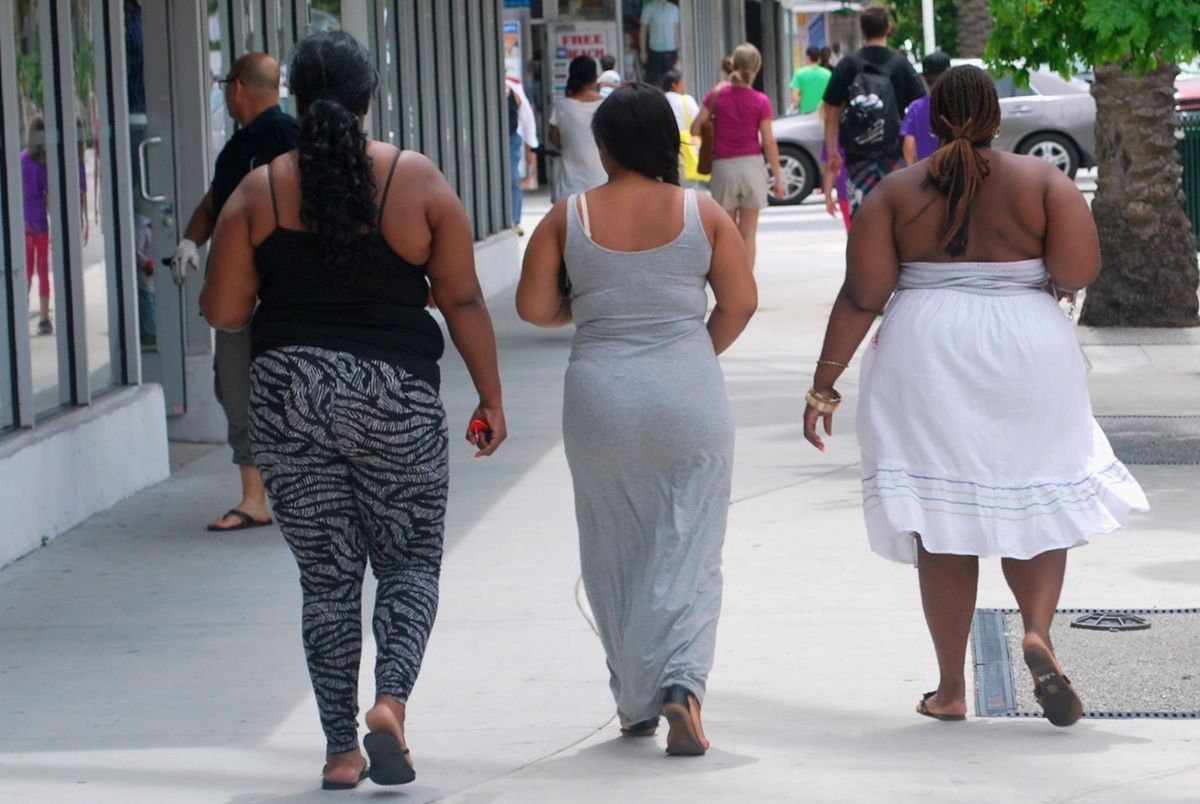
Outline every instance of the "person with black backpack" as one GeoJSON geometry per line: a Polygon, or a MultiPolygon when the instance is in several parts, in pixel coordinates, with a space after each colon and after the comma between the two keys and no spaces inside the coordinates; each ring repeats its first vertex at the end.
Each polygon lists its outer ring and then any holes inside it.
{"type": "Polygon", "coordinates": [[[905,166],[900,129],[904,113],[910,103],[926,94],[923,83],[904,55],[887,47],[887,37],[891,29],[890,11],[885,6],[871,5],[862,12],[860,22],[864,46],[838,62],[823,97],[826,106],[825,131],[827,158],[825,171],[840,172],[842,161],[838,146],[844,151],[850,194],[851,216],[855,213],[865,197],[884,176],[905,166]]]}

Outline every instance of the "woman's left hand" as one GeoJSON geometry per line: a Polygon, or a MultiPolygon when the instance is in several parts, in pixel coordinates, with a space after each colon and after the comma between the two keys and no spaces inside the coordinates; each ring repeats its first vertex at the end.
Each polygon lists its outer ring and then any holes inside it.
{"type": "Polygon", "coordinates": [[[785,197],[785,188],[784,183],[781,177],[779,177],[774,180],[774,198],[781,200],[785,197]]]}
{"type": "Polygon", "coordinates": [[[833,412],[821,413],[810,405],[806,405],[804,416],[804,436],[807,441],[815,446],[819,451],[824,452],[825,446],[817,431],[817,421],[823,418],[825,435],[832,436],[832,422],[833,412]]]}

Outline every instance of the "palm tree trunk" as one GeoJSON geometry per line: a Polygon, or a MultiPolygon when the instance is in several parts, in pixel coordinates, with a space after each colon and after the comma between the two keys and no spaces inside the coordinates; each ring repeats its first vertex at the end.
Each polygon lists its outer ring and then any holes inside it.
{"type": "Polygon", "coordinates": [[[961,58],[982,58],[993,26],[988,0],[954,0],[957,13],[957,56],[961,58]]]}
{"type": "Polygon", "coordinates": [[[1080,323],[1103,327],[1131,326],[1152,327],[1199,325],[1197,289],[1200,284],[1195,239],[1183,207],[1182,170],[1176,144],[1173,121],[1175,64],[1166,64],[1142,77],[1123,72],[1119,64],[1097,67],[1092,92],[1096,102],[1096,132],[1098,183],[1092,209],[1100,234],[1102,270],[1087,294],[1080,323]]]}

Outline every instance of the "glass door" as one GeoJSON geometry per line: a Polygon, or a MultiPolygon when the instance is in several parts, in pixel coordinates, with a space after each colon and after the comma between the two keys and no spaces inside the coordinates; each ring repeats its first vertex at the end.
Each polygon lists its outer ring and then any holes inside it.
{"type": "Polygon", "coordinates": [[[163,385],[168,415],[182,415],[187,411],[186,357],[211,355],[211,331],[199,314],[198,298],[204,276],[197,274],[189,275],[182,286],[175,284],[167,266],[191,214],[208,189],[211,141],[223,139],[223,131],[214,131],[209,115],[213,84],[210,21],[207,4],[140,2],[126,0],[126,56],[128,68],[129,126],[135,218],[139,241],[145,243],[154,270],[139,287],[139,300],[144,316],[153,308],[153,329],[142,332],[143,379],[163,385]]]}

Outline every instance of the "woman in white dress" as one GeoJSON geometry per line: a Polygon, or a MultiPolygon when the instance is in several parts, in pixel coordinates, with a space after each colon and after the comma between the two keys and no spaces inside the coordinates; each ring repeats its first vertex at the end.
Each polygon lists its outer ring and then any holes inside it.
{"type": "Polygon", "coordinates": [[[1054,725],[1069,726],[1082,715],[1082,704],[1055,657],[1049,630],[1063,584],[1067,549],[1125,525],[1131,509],[1148,510],[1145,494],[1115,456],[1092,416],[1083,358],[1069,322],[1056,302],[1089,285],[1099,270],[1099,241],[1089,207],[1072,181],[1043,160],[993,151],[989,146],[1001,123],[994,83],[978,68],[962,65],[945,73],[931,92],[931,121],[942,146],[929,158],[884,179],[862,204],[849,237],[846,280],[835,302],[805,412],[805,438],[822,450],[819,421],[828,435],[840,397],[833,386],[886,303],[885,317],[864,355],[857,427],[862,457],[864,508],[871,548],[886,558],[917,564],[923,605],[941,673],[938,688],[918,702],[917,713],[941,720],[963,720],[966,714],[965,654],[975,603],[979,557],[998,557],[1024,619],[1023,653],[1045,714],[1054,725]]]}
{"type": "Polygon", "coordinates": [[[596,89],[597,73],[595,60],[587,56],[578,56],[569,63],[566,96],[554,102],[549,122],[548,137],[550,144],[562,152],[555,173],[554,200],[558,200],[590,189],[604,183],[607,179],[591,127],[592,119],[603,98],[596,89]]]}

